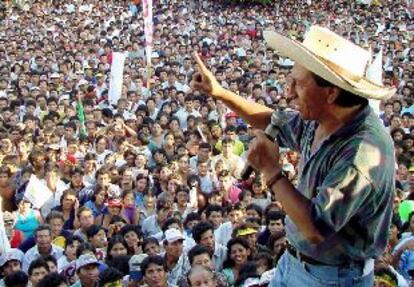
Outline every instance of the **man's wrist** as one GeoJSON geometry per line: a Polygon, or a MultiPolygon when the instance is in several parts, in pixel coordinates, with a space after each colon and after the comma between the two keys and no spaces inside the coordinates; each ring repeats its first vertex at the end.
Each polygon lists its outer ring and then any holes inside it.
{"type": "Polygon", "coordinates": [[[280,169],[276,169],[273,173],[269,173],[266,175],[264,177],[266,185],[270,190],[274,184],[275,184],[283,178],[287,178],[286,173],[282,170],[284,169],[278,168],[280,169]]]}

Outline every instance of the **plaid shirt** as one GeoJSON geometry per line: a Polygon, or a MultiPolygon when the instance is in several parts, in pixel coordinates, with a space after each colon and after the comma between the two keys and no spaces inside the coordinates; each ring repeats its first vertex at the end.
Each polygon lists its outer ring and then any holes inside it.
{"type": "Polygon", "coordinates": [[[302,120],[297,113],[274,112],[272,116],[272,123],[279,127],[278,141],[280,145],[301,152],[301,160],[299,166],[299,179],[297,189],[307,198],[311,201],[312,219],[316,227],[325,238],[324,242],[316,245],[309,243],[290,218],[286,218],[286,229],[288,240],[302,253],[326,264],[341,264],[353,261],[362,261],[379,256],[385,248],[388,237],[388,231],[392,214],[392,202],[395,179],[394,174],[395,161],[393,144],[390,136],[370,107],[366,106],[357,114],[353,120],[327,138],[312,152],[311,148],[317,126],[316,122],[302,120]]]}

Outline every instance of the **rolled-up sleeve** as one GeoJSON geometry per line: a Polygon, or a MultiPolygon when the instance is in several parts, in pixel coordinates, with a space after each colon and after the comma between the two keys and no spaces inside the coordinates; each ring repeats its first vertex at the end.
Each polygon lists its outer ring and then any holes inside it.
{"type": "Polygon", "coordinates": [[[295,112],[275,111],[271,117],[271,124],[277,128],[278,132],[277,139],[280,146],[291,149],[291,150],[300,151],[300,140],[302,136],[304,129],[305,122],[301,119],[299,113],[295,112]]]}
{"type": "Polygon", "coordinates": [[[363,208],[369,196],[373,191],[373,186],[367,177],[352,165],[345,165],[339,165],[332,169],[328,175],[324,180],[322,185],[318,189],[317,196],[312,199],[312,216],[315,226],[324,237],[326,237],[338,231],[347,224],[354,215],[363,208]]]}

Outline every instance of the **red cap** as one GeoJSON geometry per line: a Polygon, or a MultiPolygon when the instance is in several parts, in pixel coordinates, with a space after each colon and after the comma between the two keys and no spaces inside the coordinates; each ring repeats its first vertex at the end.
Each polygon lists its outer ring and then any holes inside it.
{"type": "Polygon", "coordinates": [[[225,117],[226,119],[234,117],[237,118],[237,114],[234,112],[230,112],[226,114],[225,117]]]}
{"type": "Polygon", "coordinates": [[[109,199],[107,205],[108,203],[108,207],[119,207],[121,208],[122,206],[122,204],[121,200],[117,198],[112,198],[114,199],[109,199]]]}

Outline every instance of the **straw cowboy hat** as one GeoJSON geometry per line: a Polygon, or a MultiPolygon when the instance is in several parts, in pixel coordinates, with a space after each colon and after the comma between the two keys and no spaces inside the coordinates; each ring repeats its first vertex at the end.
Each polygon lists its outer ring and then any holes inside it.
{"type": "Polygon", "coordinates": [[[273,31],[264,31],[264,38],[268,46],[275,50],[281,56],[290,58],[307,69],[338,87],[357,95],[369,99],[384,100],[390,98],[395,93],[396,89],[377,84],[367,78],[366,73],[372,59],[371,53],[325,28],[318,26],[312,26],[304,39],[303,43],[293,40],[273,31]]]}

